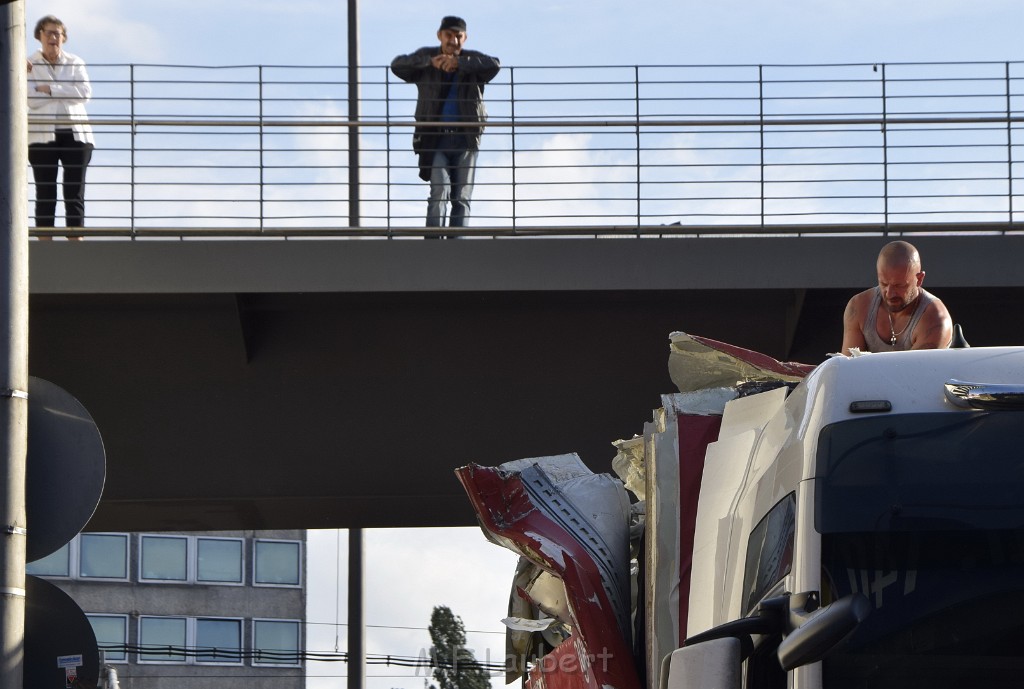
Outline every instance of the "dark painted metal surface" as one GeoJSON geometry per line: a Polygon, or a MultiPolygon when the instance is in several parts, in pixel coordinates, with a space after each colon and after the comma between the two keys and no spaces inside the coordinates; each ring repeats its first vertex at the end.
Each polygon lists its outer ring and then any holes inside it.
{"type": "Polygon", "coordinates": [[[72,598],[53,583],[29,574],[26,578],[27,600],[25,618],[25,640],[24,687],[34,689],[62,689],[68,685],[68,673],[59,663],[62,659],[74,671],[75,686],[84,689],[96,688],[99,676],[99,651],[94,632],[85,614],[72,598]]]}
{"type": "Polygon", "coordinates": [[[105,475],[105,455],[102,439],[94,421],[80,402],[58,385],[37,377],[30,377],[26,470],[26,503],[28,530],[26,545],[26,561],[31,562],[47,557],[75,537],[94,514],[101,497],[105,475]]]}

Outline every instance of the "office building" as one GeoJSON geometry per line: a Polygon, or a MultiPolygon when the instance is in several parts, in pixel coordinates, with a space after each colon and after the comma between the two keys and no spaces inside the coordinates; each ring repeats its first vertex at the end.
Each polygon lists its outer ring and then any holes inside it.
{"type": "Polygon", "coordinates": [[[115,669],[121,689],[197,689],[201,687],[299,689],[304,686],[303,638],[306,599],[305,530],[190,533],[82,533],[57,552],[28,566],[28,572],[53,582],[75,600],[87,616],[93,628],[105,663],[115,669]]]}

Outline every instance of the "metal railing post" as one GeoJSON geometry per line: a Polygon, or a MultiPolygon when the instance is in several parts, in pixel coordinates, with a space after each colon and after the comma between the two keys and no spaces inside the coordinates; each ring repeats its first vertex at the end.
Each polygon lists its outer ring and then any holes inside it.
{"type": "Polygon", "coordinates": [[[265,227],[265,207],[264,202],[265,198],[264,155],[265,146],[264,135],[264,84],[263,65],[258,66],[258,101],[259,123],[258,137],[259,139],[259,229],[262,234],[265,227]]]}
{"type": "Polygon", "coordinates": [[[889,190],[888,167],[888,140],[887,117],[887,97],[886,66],[884,62],[881,65],[881,91],[882,121],[881,125],[883,156],[883,203],[885,235],[889,235],[889,190]]]}
{"type": "Polygon", "coordinates": [[[389,239],[394,238],[391,231],[392,225],[391,202],[391,138],[392,130],[391,126],[390,91],[390,81],[389,77],[390,71],[387,65],[382,68],[384,73],[385,107],[385,173],[386,177],[385,192],[385,206],[387,234],[389,239]]]}
{"type": "Polygon", "coordinates": [[[1008,203],[1008,226],[1012,226],[1014,222],[1014,190],[1013,157],[1012,106],[1012,102],[1010,72],[1010,64],[1008,61],[1004,63],[1005,67],[1005,90],[1006,112],[1007,146],[1008,203]]]}
{"type": "Polygon", "coordinates": [[[766,189],[765,184],[765,129],[763,65],[758,65],[758,78],[759,124],[759,176],[760,198],[760,225],[763,229],[765,225],[765,193],[766,189]]]}
{"type": "Polygon", "coordinates": [[[129,68],[130,90],[130,216],[129,220],[132,240],[136,238],[136,138],[137,134],[135,106],[136,102],[135,85],[135,65],[131,64],[129,68]]]}
{"type": "Polygon", "coordinates": [[[348,0],[347,7],[348,47],[348,117],[350,125],[348,130],[349,192],[349,226],[355,228],[361,226],[360,191],[361,182],[360,178],[361,172],[360,153],[361,149],[359,121],[361,112],[360,103],[359,46],[358,17],[358,0],[348,0]]]}
{"type": "Polygon", "coordinates": [[[634,66],[634,92],[635,114],[635,167],[636,181],[635,185],[636,189],[636,219],[637,237],[639,237],[639,230],[641,226],[641,138],[640,117],[641,113],[640,104],[640,91],[639,66],[634,66]]]}
{"type": "Polygon", "coordinates": [[[516,174],[517,170],[516,165],[516,146],[515,105],[516,101],[515,96],[515,67],[509,67],[510,95],[510,119],[512,123],[510,128],[511,144],[510,142],[511,149],[510,153],[511,157],[511,221],[513,230],[517,227],[517,221],[516,174]]]}

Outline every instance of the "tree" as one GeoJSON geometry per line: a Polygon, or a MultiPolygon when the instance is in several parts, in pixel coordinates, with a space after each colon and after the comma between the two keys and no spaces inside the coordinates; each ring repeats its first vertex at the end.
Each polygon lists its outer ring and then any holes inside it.
{"type": "Polygon", "coordinates": [[[431,685],[431,689],[484,689],[490,689],[490,679],[487,671],[475,658],[473,652],[465,647],[466,639],[464,625],[460,617],[456,615],[446,606],[435,606],[432,611],[429,629],[432,645],[429,653],[434,666],[433,677],[439,685],[431,685]]]}

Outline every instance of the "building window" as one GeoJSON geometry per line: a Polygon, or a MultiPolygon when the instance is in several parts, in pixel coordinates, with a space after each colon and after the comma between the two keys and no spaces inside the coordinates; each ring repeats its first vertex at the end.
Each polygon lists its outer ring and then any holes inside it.
{"type": "Polygon", "coordinates": [[[31,575],[37,576],[56,577],[71,577],[71,551],[70,544],[65,544],[60,549],[44,558],[28,564],[26,568],[26,572],[31,575]]]}
{"type": "Polygon", "coordinates": [[[156,663],[242,665],[242,620],[233,618],[198,618],[142,616],[139,622],[139,638],[140,650],[138,659],[140,663],[156,663]]]}
{"type": "Polygon", "coordinates": [[[186,582],[188,578],[188,538],[184,536],[162,536],[142,535],[140,539],[140,581],[153,581],[186,582]]]}
{"type": "Polygon", "coordinates": [[[242,632],[242,621],[237,619],[227,619],[199,618],[195,621],[195,632],[196,662],[207,664],[242,664],[241,650],[242,632]]]}
{"type": "Polygon", "coordinates": [[[127,641],[127,617],[122,615],[110,615],[88,614],[87,618],[92,627],[100,650],[106,662],[127,662],[127,655],[125,648],[127,641]]]}
{"type": "Polygon", "coordinates": [[[194,583],[243,585],[244,581],[243,562],[244,540],[239,538],[208,537],[142,534],[139,538],[139,581],[149,583],[194,583]]]}
{"type": "Polygon", "coordinates": [[[128,534],[79,534],[79,577],[84,578],[92,578],[126,580],[128,572],[128,534]]]}
{"type": "Polygon", "coordinates": [[[297,541],[281,541],[255,540],[254,545],[254,585],[289,586],[298,586],[301,582],[301,543],[297,541]]]}
{"type": "Polygon", "coordinates": [[[253,664],[261,666],[296,666],[300,664],[300,622],[295,620],[267,620],[253,619],[253,645],[254,651],[253,664]]]}
{"type": "Polygon", "coordinates": [[[140,663],[154,662],[173,663],[187,663],[185,649],[187,642],[187,618],[153,617],[140,617],[139,624],[139,638],[140,650],[138,658],[140,663]]]}
{"type": "Polygon", "coordinates": [[[243,584],[243,541],[239,539],[211,538],[200,537],[197,540],[197,581],[207,583],[224,583],[243,584]]]}

